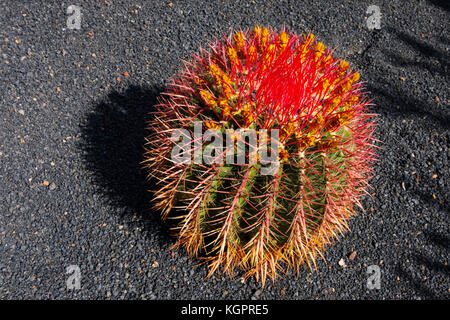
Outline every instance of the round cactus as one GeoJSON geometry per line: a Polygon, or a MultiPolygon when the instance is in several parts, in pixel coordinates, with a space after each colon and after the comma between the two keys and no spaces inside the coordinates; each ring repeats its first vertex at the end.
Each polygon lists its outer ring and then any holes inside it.
{"type": "Polygon", "coordinates": [[[298,272],[300,265],[314,267],[316,258],[322,255],[323,248],[348,228],[347,221],[355,213],[354,204],[361,206],[359,200],[366,191],[371,173],[371,165],[375,158],[373,133],[375,126],[375,116],[368,111],[369,102],[359,81],[360,75],[352,70],[348,62],[334,57],[331,50],[311,34],[300,36],[285,31],[279,32],[257,26],[252,31],[240,31],[209,44],[209,49],[199,51],[190,63],[186,63],[184,71],[175,77],[159,100],[149,124],[150,134],[146,143],[145,164],[151,178],[155,178],[154,207],[162,212],[163,219],[171,218],[175,220],[174,232],[178,240],[174,246],[183,245],[190,254],[205,260],[210,266],[209,276],[219,269],[232,275],[236,267],[244,270],[247,276],[254,276],[264,284],[267,277],[274,279],[279,271],[286,272],[291,266],[298,272]],[[252,130],[258,136],[252,142],[243,134],[252,130]],[[228,146],[221,149],[209,150],[214,139],[214,146],[228,146]],[[205,134],[212,131],[219,134],[205,134]]]}

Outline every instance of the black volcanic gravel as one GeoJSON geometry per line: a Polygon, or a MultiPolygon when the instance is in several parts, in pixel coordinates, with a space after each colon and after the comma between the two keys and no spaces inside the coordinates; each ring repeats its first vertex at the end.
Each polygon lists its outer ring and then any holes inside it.
{"type": "Polygon", "coordinates": [[[142,1],[32,1],[2,0],[0,4],[0,94],[0,299],[364,299],[449,299],[449,113],[449,6],[443,1],[249,1],[142,1]],[[219,275],[205,279],[207,269],[188,257],[183,250],[168,251],[174,242],[157,216],[148,209],[150,195],[140,166],[147,114],[167,81],[201,45],[234,28],[248,28],[257,24],[270,25],[279,29],[284,25],[297,33],[311,32],[359,70],[375,105],[372,110],[380,115],[377,136],[382,142],[370,197],[363,200],[366,210],[352,220],[349,233],[325,252],[326,261],[318,261],[316,272],[302,271],[298,276],[290,274],[261,290],[255,280],[241,281],[241,273],[232,279],[219,275]],[[380,30],[369,30],[365,24],[366,11],[370,4],[379,5],[382,14],[380,30]],[[73,3],[82,8],[81,30],[71,30],[66,27],[67,7],[73,3]],[[66,267],[78,264],[81,272],[81,290],[67,290],[66,267]],[[379,265],[381,272],[381,288],[369,290],[366,285],[369,265],[379,265]],[[356,255],[352,261],[349,256],[354,250],[356,255]]]}

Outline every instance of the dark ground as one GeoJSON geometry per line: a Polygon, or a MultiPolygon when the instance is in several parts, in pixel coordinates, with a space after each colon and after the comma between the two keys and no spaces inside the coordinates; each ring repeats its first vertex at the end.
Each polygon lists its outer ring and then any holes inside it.
{"type": "Polygon", "coordinates": [[[0,299],[88,298],[137,299],[413,299],[449,298],[449,115],[449,6],[443,1],[320,1],[172,1],[84,1],[31,1],[3,0],[0,4],[1,95],[0,142],[0,299]],[[325,252],[327,262],[319,261],[317,272],[303,271],[298,279],[292,273],[261,291],[254,279],[241,283],[239,275],[231,280],[220,275],[205,280],[206,267],[198,266],[182,250],[168,251],[173,242],[158,217],[148,210],[149,195],[140,166],[146,115],[167,80],[182,66],[180,59],[187,59],[200,45],[233,28],[253,27],[256,23],[280,28],[283,24],[298,33],[313,31],[327,46],[337,47],[337,53],[359,69],[376,104],[374,111],[380,114],[377,136],[384,142],[373,183],[373,198],[363,200],[367,211],[352,219],[350,233],[325,252]],[[366,10],[370,4],[379,5],[382,15],[381,30],[368,30],[365,23],[366,10]],[[80,290],[66,290],[66,267],[70,265],[80,265],[82,277],[80,290]],[[81,30],[66,29],[66,9],[72,3],[82,8],[81,30]],[[377,264],[381,270],[381,289],[367,290],[367,268],[377,264]],[[352,262],[347,256],[354,250],[358,253],[352,262]],[[342,258],[347,267],[338,264],[342,258]]]}

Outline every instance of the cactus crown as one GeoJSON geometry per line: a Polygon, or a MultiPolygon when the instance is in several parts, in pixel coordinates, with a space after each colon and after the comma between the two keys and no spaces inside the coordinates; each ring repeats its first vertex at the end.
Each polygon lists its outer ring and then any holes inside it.
{"type": "MultiPolygon", "coordinates": [[[[151,132],[146,145],[145,163],[151,177],[156,178],[154,207],[162,211],[163,218],[172,217],[178,219],[175,231],[178,240],[176,245],[184,245],[189,253],[197,257],[201,251],[207,253],[203,258],[209,263],[211,276],[219,267],[231,275],[238,266],[264,283],[268,276],[274,279],[279,271],[287,271],[291,265],[297,270],[303,264],[313,267],[324,246],[328,244],[348,227],[347,222],[354,212],[354,206],[366,190],[371,172],[371,163],[374,159],[373,146],[374,115],[367,112],[369,102],[363,93],[359,73],[352,71],[348,62],[333,57],[332,52],[310,34],[304,37],[283,31],[279,33],[259,26],[250,31],[240,31],[210,45],[210,50],[201,50],[170,85],[156,107],[149,125],[151,132]],[[173,131],[182,128],[194,135],[194,121],[203,121],[203,131],[212,128],[224,133],[231,129],[278,130],[278,165],[272,175],[261,174],[262,163],[248,161],[244,164],[177,162],[170,159],[174,148],[173,131]]],[[[207,140],[199,138],[193,143],[195,151],[205,151],[207,140]]],[[[238,135],[237,140],[246,138],[238,135]]]]}

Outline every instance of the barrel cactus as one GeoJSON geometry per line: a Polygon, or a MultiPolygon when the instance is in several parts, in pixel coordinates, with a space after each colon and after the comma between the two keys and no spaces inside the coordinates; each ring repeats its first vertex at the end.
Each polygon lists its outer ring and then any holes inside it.
{"type": "Polygon", "coordinates": [[[155,182],[153,206],[161,212],[163,220],[169,218],[175,221],[173,230],[177,240],[175,246],[184,246],[190,254],[208,263],[210,276],[218,269],[233,275],[236,268],[242,269],[247,277],[254,276],[264,284],[267,278],[275,279],[279,272],[287,272],[291,267],[298,272],[300,265],[314,268],[316,258],[321,256],[325,246],[329,244],[348,228],[348,220],[355,212],[355,205],[360,206],[360,198],[366,193],[375,158],[373,133],[375,126],[375,116],[367,110],[370,102],[364,93],[359,73],[352,70],[348,62],[334,57],[333,52],[311,34],[299,35],[257,26],[251,30],[235,32],[210,44],[207,49],[201,49],[171,82],[155,107],[150,122],[144,163],[150,176],[155,182]],[[256,139],[247,139],[246,132],[256,132],[256,139]],[[213,140],[216,146],[227,146],[210,150],[213,140]]]}

